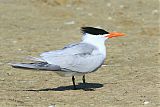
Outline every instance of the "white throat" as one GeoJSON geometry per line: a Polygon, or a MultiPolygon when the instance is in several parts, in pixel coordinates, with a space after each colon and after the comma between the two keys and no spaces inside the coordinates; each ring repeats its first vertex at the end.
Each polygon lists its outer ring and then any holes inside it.
{"type": "Polygon", "coordinates": [[[84,43],[88,43],[97,47],[100,53],[104,55],[105,57],[106,55],[106,51],[105,42],[106,38],[102,37],[104,35],[95,35],[87,34],[87,33],[83,36],[82,41],[84,43]]]}

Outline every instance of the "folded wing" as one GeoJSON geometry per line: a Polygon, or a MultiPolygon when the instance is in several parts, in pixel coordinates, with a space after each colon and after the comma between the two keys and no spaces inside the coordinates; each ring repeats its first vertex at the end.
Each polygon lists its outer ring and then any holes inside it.
{"type": "Polygon", "coordinates": [[[60,66],[61,70],[68,71],[86,72],[90,72],[95,70],[99,67],[100,67],[104,60],[104,56],[102,54],[98,53],[98,51],[96,47],[92,45],[85,43],[79,43],[77,44],[72,44],[67,46],[60,50],[47,52],[41,54],[42,59],[46,61],[47,63],[60,66]]]}

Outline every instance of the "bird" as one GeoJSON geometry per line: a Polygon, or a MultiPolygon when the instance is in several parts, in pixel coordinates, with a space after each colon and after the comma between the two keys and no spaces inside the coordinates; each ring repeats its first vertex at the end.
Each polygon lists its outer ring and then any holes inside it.
{"type": "Polygon", "coordinates": [[[30,63],[11,63],[11,66],[15,68],[27,69],[31,69],[45,71],[52,71],[60,75],[61,76],[68,76],[72,77],[72,80],[74,89],[76,89],[75,76],[82,76],[82,79],[83,83],[86,83],[85,79],[85,75],[96,71],[102,66],[106,58],[106,50],[105,41],[111,38],[116,37],[122,36],[126,35],[124,33],[116,32],[109,32],[104,30],[104,29],[96,27],[81,27],[82,37],[81,41],[78,43],[72,43],[63,47],[62,49],[54,50],[46,52],[41,53],[39,56],[40,57],[30,57],[29,59],[33,61],[30,63]]]}

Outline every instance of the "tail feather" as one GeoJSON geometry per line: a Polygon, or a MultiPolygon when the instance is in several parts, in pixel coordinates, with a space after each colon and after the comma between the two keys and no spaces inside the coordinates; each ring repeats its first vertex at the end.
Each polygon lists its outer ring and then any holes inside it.
{"type": "Polygon", "coordinates": [[[28,69],[42,70],[46,70],[55,71],[61,70],[60,66],[49,64],[46,62],[36,62],[34,63],[19,63],[11,64],[11,66],[15,68],[28,69]]]}

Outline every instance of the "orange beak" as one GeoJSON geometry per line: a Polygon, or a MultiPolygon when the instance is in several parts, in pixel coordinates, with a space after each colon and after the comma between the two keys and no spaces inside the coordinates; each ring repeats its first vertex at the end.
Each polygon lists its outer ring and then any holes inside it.
{"type": "Polygon", "coordinates": [[[105,36],[109,38],[121,36],[125,36],[125,34],[117,32],[110,32],[109,35],[105,36]]]}

